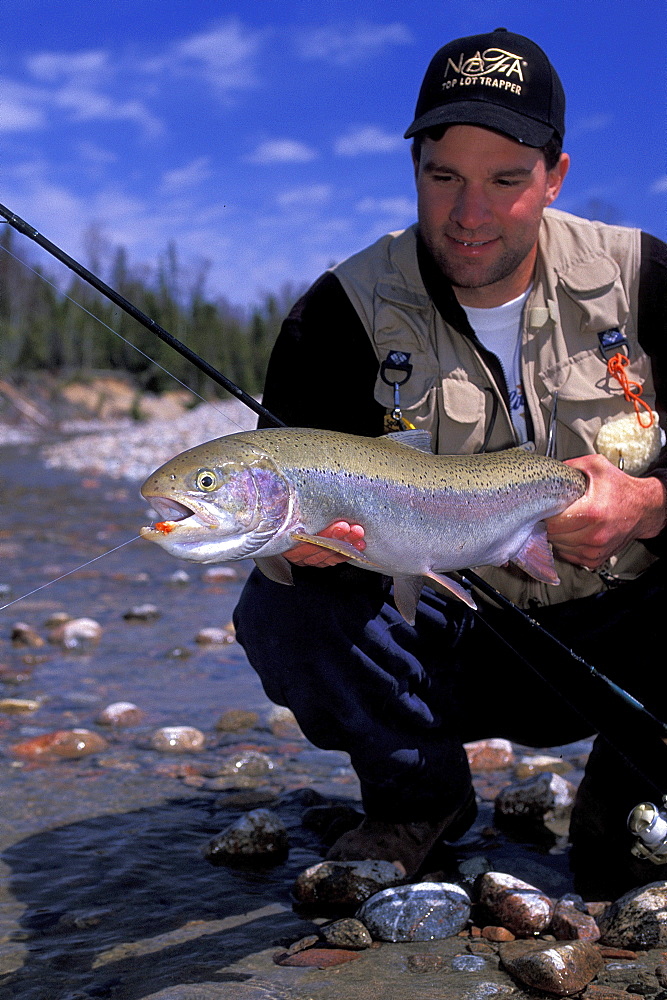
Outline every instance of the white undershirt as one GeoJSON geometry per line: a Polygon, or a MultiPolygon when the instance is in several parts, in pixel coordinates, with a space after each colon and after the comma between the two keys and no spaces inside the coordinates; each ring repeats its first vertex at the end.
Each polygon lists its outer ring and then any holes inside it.
{"type": "Polygon", "coordinates": [[[510,411],[512,420],[520,444],[527,441],[524,398],[521,375],[521,324],[523,308],[531,289],[529,288],[520,296],[497,307],[489,308],[482,308],[463,306],[469,321],[478,338],[485,347],[497,356],[504,372],[510,399],[510,411]]]}

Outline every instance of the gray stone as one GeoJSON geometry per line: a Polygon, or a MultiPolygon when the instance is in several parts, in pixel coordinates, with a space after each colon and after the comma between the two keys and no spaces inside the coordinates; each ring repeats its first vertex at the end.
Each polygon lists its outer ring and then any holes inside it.
{"type": "Polygon", "coordinates": [[[573,785],[563,777],[552,772],[543,772],[525,781],[514,784],[502,790],[496,799],[495,806],[496,820],[504,824],[539,830],[544,828],[560,834],[566,830],[576,791],[573,785]]]}
{"type": "Polygon", "coordinates": [[[343,918],[321,928],[321,934],[328,945],[345,949],[360,950],[370,947],[372,943],[372,937],[363,923],[355,918],[343,918]]]}
{"type": "Polygon", "coordinates": [[[523,881],[505,873],[497,872],[489,872],[482,876],[480,883],[480,901],[498,923],[518,937],[528,937],[544,931],[549,924],[553,913],[553,905],[550,899],[538,889],[523,881]]]}
{"type": "Polygon", "coordinates": [[[387,861],[375,860],[363,861],[324,861],[308,868],[299,875],[294,884],[293,894],[298,903],[308,906],[322,906],[355,907],[384,888],[396,885],[404,879],[404,875],[399,868],[387,861]]]}
{"type": "Polygon", "coordinates": [[[575,941],[564,945],[558,945],[539,951],[524,955],[505,963],[508,972],[527,986],[558,996],[568,996],[581,991],[597,974],[603,966],[603,961],[596,947],[589,942],[575,941]]]}
{"type": "Polygon", "coordinates": [[[470,954],[461,954],[453,957],[451,963],[452,968],[456,971],[473,972],[477,972],[487,967],[487,962],[483,957],[470,954]]]}
{"type": "Polygon", "coordinates": [[[259,808],[245,814],[231,824],[217,836],[210,841],[204,850],[205,857],[214,865],[224,864],[233,859],[262,859],[283,857],[288,851],[288,835],[282,820],[274,813],[267,809],[259,808]]]}
{"type": "Polygon", "coordinates": [[[161,617],[161,612],[155,605],[151,604],[135,605],[129,609],[123,614],[123,618],[127,620],[132,620],[148,622],[155,621],[161,617]]]}
{"type": "Polygon", "coordinates": [[[366,926],[374,939],[395,942],[424,941],[450,937],[459,933],[467,924],[470,914],[470,899],[461,887],[448,883],[426,882],[386,889],[369,898],[357,912],[357,916],[366,926]]]}
{"type": "Polygon", "coordinates": [[[622,896],[611,905],[598,920],[603,943],[614,947],[648,949],[667,946],[667,881],[657,881],[629,892],[622,896]]]}

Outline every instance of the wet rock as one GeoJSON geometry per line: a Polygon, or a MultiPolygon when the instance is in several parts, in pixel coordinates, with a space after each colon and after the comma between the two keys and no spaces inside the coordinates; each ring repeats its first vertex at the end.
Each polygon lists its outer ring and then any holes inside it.
{"type": "Polygon", "coordinates": [[[253,859],[282,858],[287,853],[289,845],[287,831],[281,819],[274,813],[267,809],[259,808],[246,813],[231,824],[217,836],[210,841],[204,850],[204,856],[214,865],[224,864],[233,859],[253,859]]]}
{"type": "Polygon", "coordinates": [[[623,989],[619,989],[606,985],[590,984],[581,995],[582,1000],[627,1000],[630,995],[623,989]]]}
{"type": "Polygon", "coordinates": [[[426,974],[440,971],[445,966],[445,960],[442,956],[435,954],[416,954],[408,956],[407,963],[407,968],[409,972],[420,974],[426,974]]]}
{"type": "Polygon", "coordinates": [[[346,963],[359,957],[358,952],[329,948],[312,948],[293,955],[284,954],[274,957],[274,962],[280,966],[303,967],[311,967],[323,969],[346,963]]]}
{"type": "Polygon", "coordinates": [[[465,927],[470,915],[470,899],[463,889],[454,884],[426,882],[386,889],[367,899],[357,913],[357,917],[365,924],[374,939],[393,942],[424,941],[454,936],[465,927]]]}
{"type": "Polygon", "coordinates": [[[14,698],[4,698],[0,700],[0,712],[7,714],[17,714],[34,712],[40,708],[41,703],[37,700],[14,698]]]}
{"type": "Polygon", "coordinates": [[[480,901],[498,923],[519,937],[528,937],[544,931],[549,924],[553,913],[553,905],[550,899],[538,889],[523,881],[505,873],[489,872],[482,877],[480,884],[480,901]]]}
{"type": "Polygon", "coordinates": [[[226,628],[214,627],[209,627],[201,629],[195,636],[195,641],[201,645],[218,645],[227,644],[235,641],[235,635],[233,629],[231,631],[228,625],[226,628]]]}
{"type": "Polygon", "coordinates": [[[151,622],[158,620],[161,616],[161,612],[154,604],[145,604],[134,606],[127,610],[123,615],[124,620],[133,621],[151,622]]]}
{"type": "Polygon", "coordinates": [[[59,758],[76,759],[108,749],[108,743],[100,734],[84,729],[73,729],[71,730],[60,730],[27,740],[13,746],[12,750],[16,755],[29,759],[40,759],[45,760],[59,758]]]}
{"type": "Polygon", "coordinates": [[[614,902],[598,920],[602,943],[623,948],[649,949],[667,946],[667,881],[657,881],[627,893],[614,902]]]}
{"type": "Polygon", "coordinates": [[[38,648],[44,645],[45,641],[32,626],[22,622],[17,622],[12,626],[11,635],[12,644],[16,647],[38,648]]]}
{"type": "Polygon", "coordinates": [[[362,950],[372,946],[372,937],[363,923],[355,918],[343,918],[321,928],[321,933],[328,945],[351,950],[362,950]]]}
{"type": "Polygon", "coordinates": [[[98,643],[103,631],[99,623],[89,618],[76,618],[68,621],[57,627],[50,633],[49,641],[63,646],[68,649],[84,649],[98,643]]]}
{"type": "Polygon", "coordinates": [[[332,805],[317,805],[305,810],[301,818],[302,826],[316,833],[326,845],[331,845],[340,835],[359,826],[364,817],[363,813],[352,805],[343,803],[332,805]]]}
{"type": "Polygon", "coordinates": [[[588,942],[576,941],[568,944],[557,945],[532,954],[527,954],[504,963],[508,972],[527,986],[558,996],[569,996],[582,990],[595,977],[602,967],[603,962],[595,946],[588,942]]]}
{"type": "Polygon", "coordinates": [[[214,801],[217,808],[228,809],[249,810],[264,806],[272,805],[278,801],[279,795],[274,789],[264,788],[233,790],[221,796],[214,801]]]}
{"type": "Polygon", "coordinates": [[[386,887],[396,885],[403,880],[404,874],[394,865],[389,862],[377,860],[363,861],[323,861],[306,869],[296,879],[292,891],[296,901],[305,906],[320,906],[326,908],[334,907],[347,908],[356,906],[386,887]]]}
{"type": "Polygon", "coordinates": [[[471,771],[477,773],[482,771],[503,769],[513,763],[515,758],[511,743],[507,740],[503,739],[490,738],[464,744],[471,771]]]}
{"type": "Polygon", "coordinates": [[[551,924],[551,931],[558,940],[582,940],[597,941],[600,936],[600,931],[594,918],[587,913],[582,899],[570,896],[565,896],[556,903],[551,924]]]}
{"type": "Polygon", "coordinates": [[[191,650],[186,647],[177,646],[170,649],[163,655],[168,659],[183,660],[189,658],[192,654],[191,650]]]}
{"type": "Polygon", "coordinates": [[[135,704],[128,702],[117,702],[109,705],[98,715],[96,722],[101,725],[111,726],[120,728],[132,726],[137,724],[144,718],[144,713],[135,704]]]}
{"type": "Polygon", "coordinates": [[[457,882],[462,885],[473,899],[477,899],[477,890],[481,877],[493,869],[489,859],[482,855],[476,855],[458,862],[456,868],[458,875],[457,882]]]}
{"type": "Polygon", "coordinates": [[[301,951],[311,948],[320,943],[320,938],[319,934],[311,934],[300,938],[289,946],[284,954],[289,955],[296,954],[301,951]]]}
{"type": "Polygon", "coordinates": [[[205,736],[201,731],[193,727],[185,726],[170,726],[160,728],[153,733],[150,739],[150,746],[156,751],[171,753],[183,753],[200,751],[205,745],[205,736]]]}
{"type": "Polygon", "coordinates": [[[564,759],[546,755],[528,755],[520,758],[515,764],[514,771],[516,778],[520,780],[525,780],[534,776],[540,773],[551,772],[556,774],[563,775],[573,770],[572,764],[564,759]]]}
{"type": "Polygon", "coordinates": [[[202,575],[202,579],[206,584],[225,583],[232,582],[238,579],[238,572],[233,567],[221,565],[219,566],[213,566],[205,570],[202,575]]]}
{"type": "Polygon", "coordinates": [[[297,721],[291,710],[283,706],[274,705],[271,709],[268,715],[267,721],[272,733],[280,738],[304,737],[297,721]]]}
{"type": "Polygon", "coordinates": [[[60,612],[55,612],[48,616],[48,617],[44,623],[46,628],[54,628],[64,624],[71,620],[72,616],[66,612],[62,611],[60,612]]]}
{"type": "Polygon", "coordinates": [[[461,996],[460,1000],[485,1000],[490,997],[496,998],[512,996],[515,992],[515,987],[493,982],[481,982],[461,996]]]}
{"type": "Polygon", "coordinates": [[[576,790],[572,784],[562,777],[552,772],[545,772],[521,783],[512,785],[500,792],[495,802],[495,818],[505,826],[511,825],[522,830],[526,829],[538,831],[542,829],[564,832],[568,823],[576,790]]]}
{"type": "Polygon", "coordinates": [[[611,901],[586,901],[586,911],[597,921],[611,904],[611,901]]]}
{"type": "Polygon", "coordinates": [[[500,942],[514,941],[517,936],[505,927],[492,925],[488,925],[482,928],[482,937],[489,941],[500,942]]]}
{"type": "Polygon", "coordinates": [[[179,569],[171,573],[168,578],[168,582],[173,585],[186,585],[190,583],[190,576],[184,569],[179,569]]]}
{"type": "Polygon", "coordinates": [[[451,961],[451,966],[454,971],[469,972],[478,972],[486,968],[488,964],[486,960],[481,956],[477,956],[470,954],[461,954],[453,957],[451,961]]]}
{"type": "Polygon", "coordinates": [[[272,759],[267,755],[258,751],[249,751],[233,755],[215,766],[214,773],[210,773],[213,769],[205,771],[212,779],[206,787],[215,790],[224,789],[230,787],[238,787],[238,782],[235,786],[234,781],[240,777],[253,778],[264,778],[274,770],[275,765],[272,759]]]}
{"type": "Polygon", "coordinates": [[[259,722],[259,716],[257,712],[240,709],[229,709],[220,716],[215,725],[216,730],[224,732],[230,732],[234,733],[256,727],[259,722]]]}

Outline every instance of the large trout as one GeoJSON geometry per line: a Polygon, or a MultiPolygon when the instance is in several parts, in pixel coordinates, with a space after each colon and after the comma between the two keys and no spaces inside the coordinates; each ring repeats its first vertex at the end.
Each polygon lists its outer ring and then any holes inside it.
{"type": "Polygon", "coordinates": [[[395,606],[411,624],[422,587],[427,582],[475,606],[467,590],[443,573],[474,566],[514,563],[534,578],[552,584],[559,583],[543,520],[562,511],[585,492],[586,479],[581,472],[556,461],[518,448],[492,454],[455,456],[432,454],[428,432],[420,431],[370,438],[322,430],[276,428],[232,434],[189,449],[170,460],[147,479],[140,491],[163,520],[141,530],[142,536],[156,542],[175,556],[195,562],[213,563],[252,557],[267,576],[279,583],[292,583],[289,562],[280,554],[303,540],[350,557],[352,564],[393,577],[395,606]],[[363,525],[366,545],[363,553],[344,542],[316,535],[335,519],[363,525]]]}

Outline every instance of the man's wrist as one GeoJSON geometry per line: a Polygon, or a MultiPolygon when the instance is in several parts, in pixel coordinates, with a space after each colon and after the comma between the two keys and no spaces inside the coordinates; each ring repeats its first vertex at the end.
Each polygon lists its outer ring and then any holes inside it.
{"type": "Polygon", "coordinates": [[[645,486],[645,512],[639,524],[640,532],[637,537],[646,539],[655,537],[667,526],[667,486],[661,478],[653,476],[639,481],[645,486]]]}

